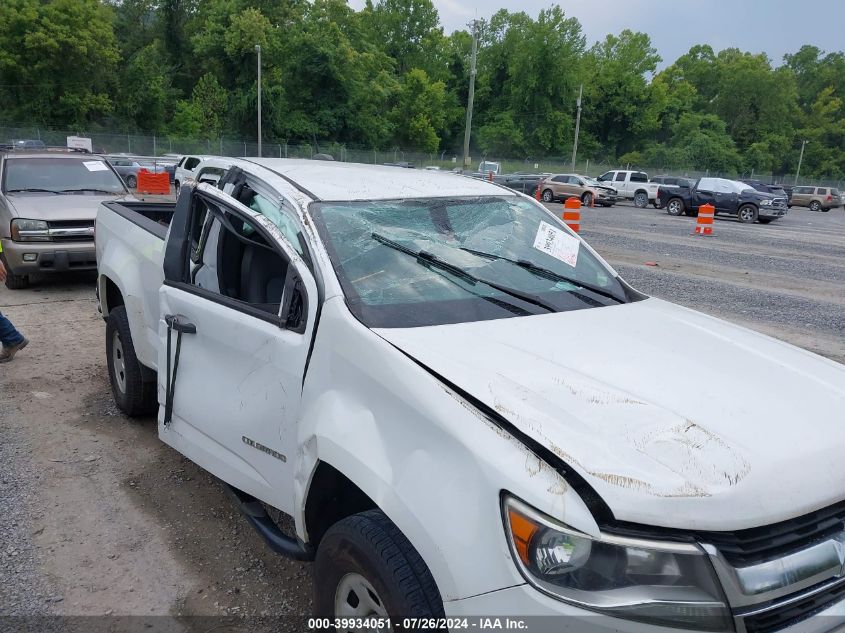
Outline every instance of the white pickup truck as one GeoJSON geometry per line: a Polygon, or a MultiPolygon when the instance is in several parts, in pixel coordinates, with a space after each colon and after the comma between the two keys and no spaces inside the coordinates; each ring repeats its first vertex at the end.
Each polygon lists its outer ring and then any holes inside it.
{"type": "Polygon", "coordinates": [[[393,630],[478,628],[477,616],[522,618],[515,626],[528,631],[828,631],[845,622],[845,367],[774,339],[636,292],[555,215],[531,198],[485,181],[434,172],[305,160],[212,158],[198,169],[224,172],[217,185],[186,183],[175,205],[108,202],[100,207],[96,228],[99,300],[105,320],[109,375],[116,403],[130,416],[157,410],[160,439],[227,483],[246,518],[275,551],[299,559],[314,560],[314,609],[323,626],[354,630],[393,630]],[[295,533],[285,533],[274,520],[277,510],[294,518],[295,533]]]}
{"type": "Polygon", "coordinates": [[[650,182],[647,174],[639,171],[619,170],[612,170],[601,175],[596,179],[611,186],[617,190],[618,197],[633,200],[636,207],[645,208],[649,203],[657,207],[659,184],[650,182]]]}

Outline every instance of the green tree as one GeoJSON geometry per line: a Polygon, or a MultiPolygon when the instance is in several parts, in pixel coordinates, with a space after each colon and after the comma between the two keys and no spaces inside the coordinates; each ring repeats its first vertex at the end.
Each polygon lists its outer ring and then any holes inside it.
{"type": "Polygon", "coordinates": [[[618,155],[642,145],[643,140],[653,137],[660,125],[660,115],[666,104],[666,95],[661,89],[652,89],[647,80],[647,75],[652,74],[661,60],[647,34],[624,30],[619,36],[609,35],[590,49],[585,57],[585,77],[584,124],[595,135],[598,142],[613,155],[618,155]]]}
{"type": "Polygon", "coordinates": [[[432,82],[425,71],[420,69],[413,69],[406,74],[401,83],[397,97],[397,102],[392,112],[397,141],[405,146],[432,152],[438,150],[440,138],[438,133],[445,121],[443,106],[445,99],[445,85],[441,82],[432,82]]]}
{"type": "Polygon", "coordinates": [[[48,0],[37,2],[26,0],[7,0],[0,10],[0,82],[10,89],[3,99],[4,112],[16,118],[50,124],[79,125],[113,111],[112,97],[119,54],[113,26],[113,10],[98,0],[48,0]]]}

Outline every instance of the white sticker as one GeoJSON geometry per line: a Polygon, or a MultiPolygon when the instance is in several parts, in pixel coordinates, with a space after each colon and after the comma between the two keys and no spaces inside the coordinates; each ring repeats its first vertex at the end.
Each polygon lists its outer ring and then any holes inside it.
{"type": "Polygon", "coordinates": [[[90,171],[94,172],[97,171],[108,171],[108,166],[104,162],[100,161],[83,161],[84,166],[90,171]]]}
{"type": "Polygon", "coordinates": [[[556,228],[546,222],[541,221],[533,246],[537,249],[562,261],[570,266],[575,267],[577,263],[577,259],[580,247],[580,241],[576,238],[571,236],[564,231],[556,228]]]}

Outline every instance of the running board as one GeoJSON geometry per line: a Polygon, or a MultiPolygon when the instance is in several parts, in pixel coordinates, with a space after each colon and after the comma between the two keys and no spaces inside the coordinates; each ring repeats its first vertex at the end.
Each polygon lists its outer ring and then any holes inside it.
{"type": "Polygon", "coordinates": [[[315,554],[314,549],[308,545],[303,543],[296,538],[289,536],[282,532],[268,514],[261,502],[248,494],[227,484],[224,484],[227,491],[234,501],[238,508],[250,524],[259,534],[271,550],[288,558],[300,561],[313,561],[315,554]]]}

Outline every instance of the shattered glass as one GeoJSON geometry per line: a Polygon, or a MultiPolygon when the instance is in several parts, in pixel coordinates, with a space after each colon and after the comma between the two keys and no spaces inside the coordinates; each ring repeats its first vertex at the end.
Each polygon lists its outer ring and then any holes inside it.
{"type": "Polygon", "coordinates": [[[549,312],[484,284],[474,282],[377,241],[374,234],[415,252],[425,252],[473,276],[537,296],[561,311],[624,303],[624,292],[615,276],[594,257],[575,242],[577,257],[574,267],[534,245],[542,223],[551,224],[563,240],[573,240],[556,217],[531,202],[515,196],[475,198],[434,198],[407,200],[315,203],[310,208],[340,279],[350,308],[366,323],[385,327],[445,323],[544,313],[549,312]],[[576,284],[540,276],[515,263],[525,261],[558,274],[603,289],[621,298],[615,301],[584,290],[576,284]]]}

